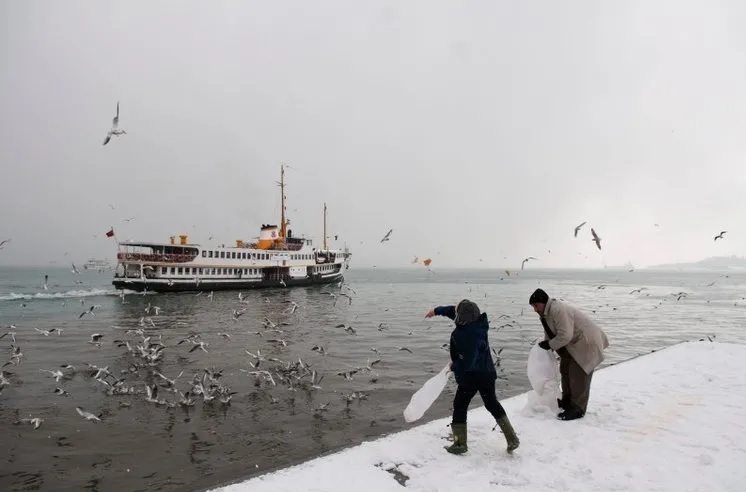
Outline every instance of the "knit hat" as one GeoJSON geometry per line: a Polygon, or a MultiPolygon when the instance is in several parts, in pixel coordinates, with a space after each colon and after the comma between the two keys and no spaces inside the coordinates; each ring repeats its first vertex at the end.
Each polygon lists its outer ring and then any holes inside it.
{"type": "Polygon", "coordinates": [[[549,298],[548,294],[542,289],[538,288],[532,294],[529,299],[529,304],[532,305],[539,303],[545,304],[548,302],[549,298]]]}
{"type": "Polygon", "coordinates": [[[477,305],[470,300],[464,299],[457,305],[455,323],[459,325],[464,325],[476,321],[479,317],[481,313],[477,305]]]}

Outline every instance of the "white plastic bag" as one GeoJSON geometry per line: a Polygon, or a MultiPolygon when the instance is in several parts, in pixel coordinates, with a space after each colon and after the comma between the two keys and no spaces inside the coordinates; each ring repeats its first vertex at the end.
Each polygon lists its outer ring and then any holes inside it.
{"type": "Polygon", "coordinates": [[[444,367],[440,372],[425,382],[423,386],[416,392],[412,396],[410,402],[403,412],[404,417],[406,422],[413,422],[419,419],[438,397],[446,386],[448,380],[448,376],[450,371],[449,364],[444,367]]]}
{"type": "Polygon", "coordinates": [[[544,408],[548,408],[554,412],[558,411],[557,399],[559,396],[559,371],[554,353],[543,349],[536,344],[530,349],[527,365],[527,375],[533,389],[527,396],[527,403],[524,410],[540,410],[544,408]]]}

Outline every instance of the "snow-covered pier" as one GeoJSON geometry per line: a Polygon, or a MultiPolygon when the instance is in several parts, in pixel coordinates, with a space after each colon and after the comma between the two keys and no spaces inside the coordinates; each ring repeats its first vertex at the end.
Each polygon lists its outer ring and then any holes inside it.
{"type": "Polygon", "coordinates": [[[441,419],[294,466],[214,490],[222,492],[297,491],[323,491],[327,492],[493,490],[542,492],[571,491],[746,491],[746,346],[705,342],[694,342],[677,345],[600,370],[594,376],[588,413],[583,419],[566,422],[557,420],[551,412],[525,411],[527,393],[502,401],[521,440],[521,446],[512,456],[505,453],[505,441],[483,406],[470,411],[468,419],[469,452],[460,456],[449,455],[443,448],[448,442],[450,418],[441,419]]]}

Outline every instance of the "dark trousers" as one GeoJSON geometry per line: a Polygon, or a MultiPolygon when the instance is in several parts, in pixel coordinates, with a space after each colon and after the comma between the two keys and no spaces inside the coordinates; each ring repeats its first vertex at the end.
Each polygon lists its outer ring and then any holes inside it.
{"type": "Polygon", "coordinates": [[[477,374],[464,377],[462,383],[458,385],[453,404],[453,423],[466,423],[468,406],[470,402],[478,391],[486,408],[491,413],[496,420],[505,415],[506,413],[504,409],[497,399],[495,391],[495,378],[489,374],[477,374]]]}
{"type": "Polygon", "coordinates": [[[586,374],[579,364],[568,354],[560,357],[560,368],[562,392],[562,401],[571,403],[571,406],[585,414],[589,399],[590,388],[593,372],[586,374]]]}

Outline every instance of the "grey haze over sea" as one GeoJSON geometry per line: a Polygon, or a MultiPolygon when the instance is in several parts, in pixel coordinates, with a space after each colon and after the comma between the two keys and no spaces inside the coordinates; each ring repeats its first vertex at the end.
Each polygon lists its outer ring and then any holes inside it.
{"type": "MultiPolygon", "coordinates": [[[[424,320],[424,314],[433,305],[455,303],[465,297],[474,300],[492,319],[491,347],[501,351],[498,397],[507,397],[529,390],[525,367],[530,342],[543,335],[538,319],[526,302],[537,286],[592,313],[610,337],[606,365],[683,341],[713,336],[719,341],[746,343],[746,271],[572,270],[525,270],[508,274],[500,270],[355,269],[347,270],[344,290],[336,286],[244,291],[245,304],[239,304],[238,292],[215,292],[211,300],[206,294],[127,294],[123,301],[111,287],[111,272],[83,271],[77,276],[67,269],[1,267],[0,272],[0,335],[12,330],[24,358],[2,369],[9,382],[0,392],[1,490],[187,491],[208,488],[292,464],[406,428],[402,413],[412,393],[449,361],[444,345],[453,327],[448,319],[424,320]],[[193,377],[207,369],[223,371],[220,381],[236,392],[229,405],[201,402],[188,409],[159,406],[145,401],[145,384],[162,383],[151,374],[154,368],[171,379],[184,372],[175,385],[184,393],[193,377]],[[287,362],[301,360],[324,377],[318,390],[256,387],[247,350],[287,362]],[[153,368],[134,368],[135,357],[111,341],[119,339],[135,344],[143,338],[126,330],[137,329],[148,305],[161,307],[143,331],[165,345],[163,361],[153,368]],[[137,394],[109,396],[86,368],[87,363],[105,367],[137,390],[137,394]],[[65,363],[76,366],[59,384],[42,370],[55,370],[65,363]],[[207,353],[179,341],[196,332],[207,345],[207,353]],[[381,358],[371,371],[359,370],[349,381],[338,374],[381,358]],[[76,405],[102,417],[101,423],[86,422],[75,411],[76,405]],[[14,422],[30,416],[44,419],[40,428],[14,422]],[[87,343],[93,333],[103,334],[101,347],[87,343]],[[234,321],[231,310],[246,308],[246,313],[234,321]],[[272,331],[263,324],[268,318],[282,331],[272,331]],[[341,395],[364,394],[347,404],[341,395]],[[325,347],[327,355],[310,350],[315,344],[325,347]],[[95,304],[94,316],[78,316],[95,304]],[[58,397],[53,390],[59,386],[70,394],[58,397]],[[45,274],[49,275],[48,291],[42,288],[45,274]],[[347,291],[351,298],[329,295],[347,291]],[[35,330],[58,330],[46,336],[35,330]],[[285,339],[285,347],[268,339],[285,339]],[[353,326],[354,334],[338,326],[353,326]]],[[[422,420],[448,417],[454,387],[450,385],[422,420]]],[[[12,339],[8,335],[0,340],[0,365],[10,359],[12,339]]],[[[162,386],[158,396],[173,402],[175,395],[162,386]]],[[[495,439],[496,453],[502,444],[495,439]]]]}

